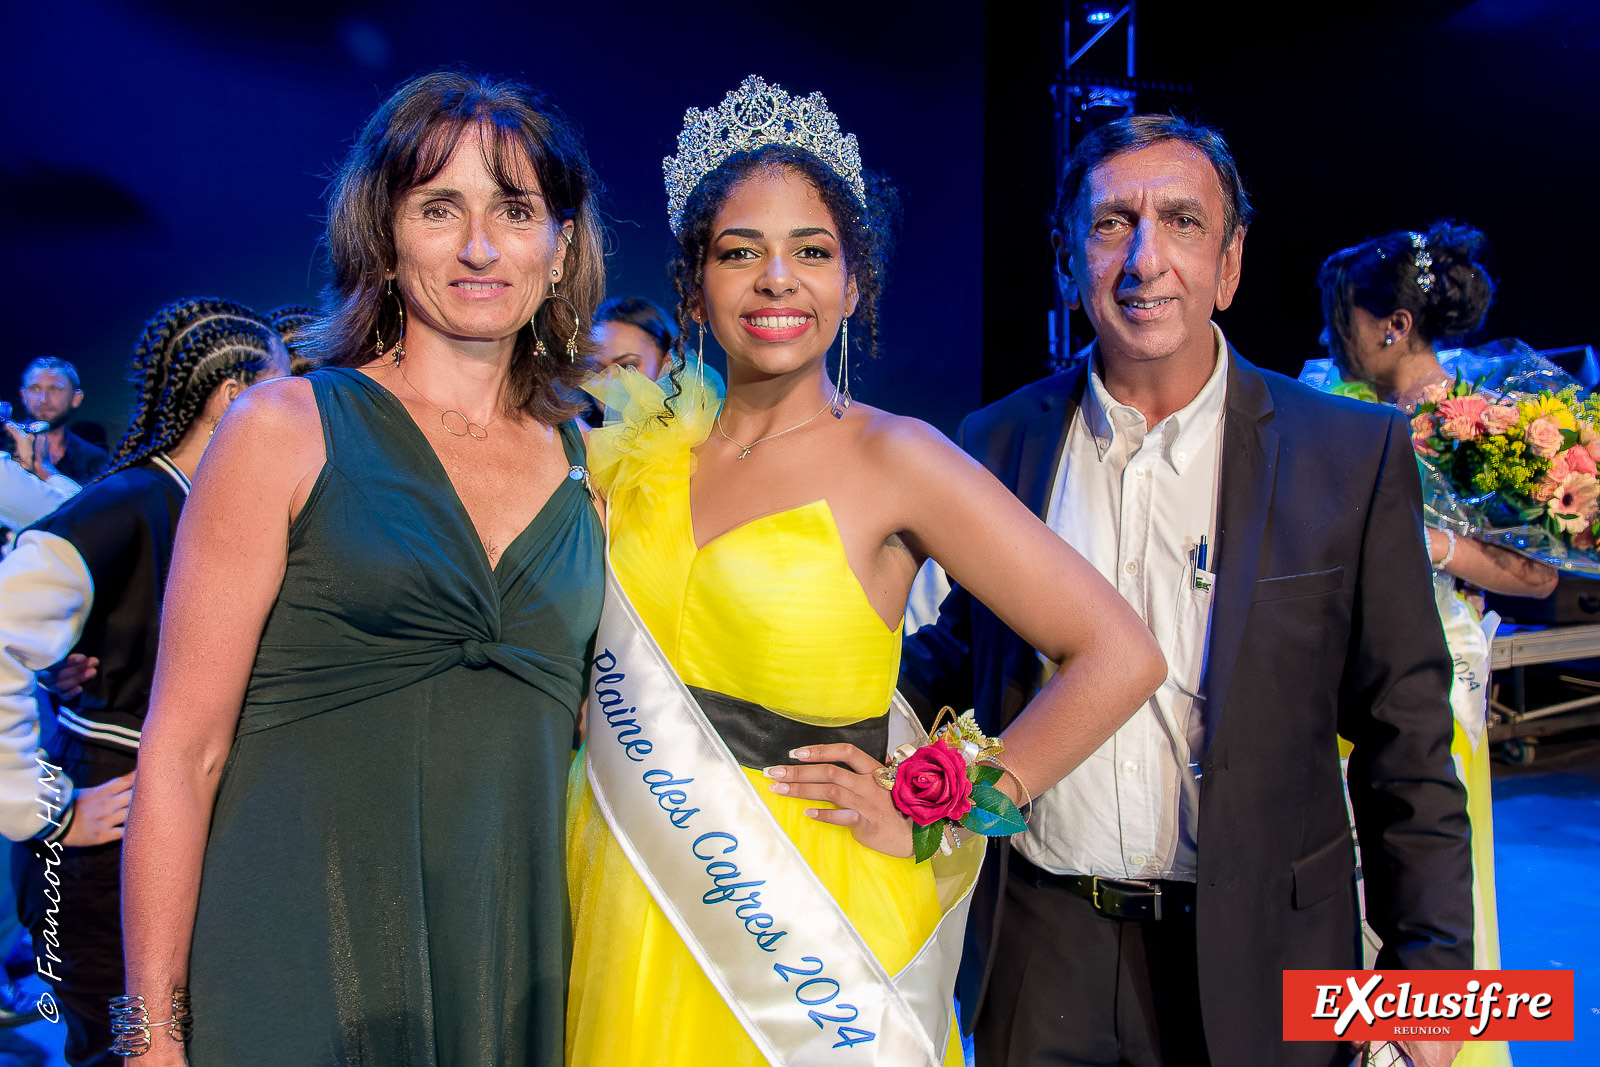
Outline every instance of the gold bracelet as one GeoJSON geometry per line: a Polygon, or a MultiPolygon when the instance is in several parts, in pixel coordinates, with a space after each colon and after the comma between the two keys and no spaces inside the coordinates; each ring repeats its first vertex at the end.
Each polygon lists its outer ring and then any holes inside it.
{"type": "Polygon", "coordinates": [[[1018,806],[1019,810],[1031,806],[1033,799],[1031,793],[1018,775],[1002,762],[997,756],[986,757],[986,761],[1000,768],[1004,774],[1009,775],[1017,784],[1024,797],[1024,803],[1018,806]]]}

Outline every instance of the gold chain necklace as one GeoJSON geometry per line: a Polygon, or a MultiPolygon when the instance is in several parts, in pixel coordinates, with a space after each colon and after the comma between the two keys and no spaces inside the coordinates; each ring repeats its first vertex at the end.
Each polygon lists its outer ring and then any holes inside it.
{"type": "Polygon", "coordinates": [[[440,410],[441,425],[449,435],[458,437],[469,436],[477,440],[485,440],[488,436],[488,427],[498,420],[501,414],[497,413],[484,424],[478,424],[469,419],[459,410],[452,408],[445,408],[421,392],[407,377],[400,362],[396,361],[392,364],[409,387],[430,405],[440,410]],[[454,416],[458,423],[452,423],[450,416],[454,416]]]}
{"type": "Polygon", "coordinates": [[[736,459],[743,460],[751,454],[751,450],[758,445],[785,435],[806,426],[831,407],[833,402],[830,400],[811,416],[801,422],[781,431],[761,437],[746,445],[732,438],[723,428],[721,421],[721,410],[716,417],[715,425],[718,432],[724,439],[742,450],[736,459]]]}

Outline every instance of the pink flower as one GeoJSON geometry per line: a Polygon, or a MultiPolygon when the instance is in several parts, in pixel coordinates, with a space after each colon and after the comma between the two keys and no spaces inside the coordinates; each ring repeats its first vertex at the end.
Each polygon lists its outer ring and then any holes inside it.
{"type": "Polygon", "coordinates": [[[1485,398],[1478,393],[1466,396],[1445,398],[1439,402],[1437,412],[1441,421],[1440,436],[1460,440],[1473,440],[1483,432],[1482,416],[1489,406],[1485,398]]]}
{"type": "Polygon", "coordinates": [[[958,820],[966,816],[973,806],[971,797],[972,785],[967,776],[966,758],[942,739],[918,749],[897,766],[892,793],[895,806],[919,825],[928,826],[943,818],[958,820]]]}
{"type": "Polygon", "coordinates": [[[1428,444],[1434,434],[1434,423],[1432,414],[1418,413],[1411,421],[1412,443],[1415,451],[1426,456],[1436,456],[1440,454],[1428,444]]]}
{"type": "Polygon", "coordinates": [[[1578,422],[1579,441],[1595,460],[1600,461],[1600,434],[1590,422],[1578,422]]]}
{"type": "Polygon", "coordinates": [[[1588,531],[1600,514],[1600,482],[1591,474],[1573,473],[1562,480],[1548,505],[1549,512],[1564,532],[1571,534],[1581,531],[1588,531]]]}
{"type": "Polygon", "coordinates": [[[1497,404],[1488,406],[1481,418],[1484,433],[1491,435],[1503,435],[1516,426],[1519,419],[1518,409],[1512,404],[1497,404]]]}
{"type": "Polygon", "coordinates": [[[1576,473],[1595,475],[1600,472],[1600,468],[1590,450],[1581,446],[1574,446],[1559,453],[1552,462],[1551,475],[1558,482],[1563,480],[1569,474],[1576,473]]]}
{"type": "Polygon", "coordinates": [[[1593,550],[1596,546],[1596,538],[1591,529],[1583,529],[1572,534],[1571,541],[1573,547],[1582,550],[1593,550]]]}
{"type": "Polygon", "coordinates": [[[1444,383],[1434,382],[1424,387],[1422,394],[1422,403],[1438,404],[1450,395],[1450,387],[1444,383]]]}
{"type": "Polygon", "coordinates": [[[1539,417],[1532,422],[1524,429],[1524,438],[1530,452],[1542,458],[1552,458],[1560,451],[1563,443],[1561,431],[1549,417],[1539,417]]]}

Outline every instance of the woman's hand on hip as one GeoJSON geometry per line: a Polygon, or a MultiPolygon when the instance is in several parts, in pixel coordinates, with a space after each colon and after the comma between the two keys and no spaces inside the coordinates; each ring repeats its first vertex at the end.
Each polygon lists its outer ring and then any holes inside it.
{"type": "Polygon", "coordinates": [[[822,801],[836,805],[834,809],[807,809],[806,814],[820,822],[848,827],[861,844],[895,858],[913,856],[911,823],[894,805],[890,791],[878,784],[872,773],[884,765],[853,744],[823,744],[795,750],[792,754],[801,764],[767,767],[763,773],[774,780],[771,791],[803,800],[822,801]]]}

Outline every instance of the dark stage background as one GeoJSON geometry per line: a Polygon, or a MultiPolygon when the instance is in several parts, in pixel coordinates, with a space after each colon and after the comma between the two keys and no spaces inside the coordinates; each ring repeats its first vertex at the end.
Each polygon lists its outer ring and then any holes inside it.
{"type": "MultiPolygon", "coordinates": [[[[964,412],[1044,373],[1051,285],[1046,215],[1053,178],[1049,81],[1060,60],[1060,4],[857,3],[846,8],[779,9],[746,3],[459,5],[410,1],[206,2],[8,4],[0,185],[10,210],[3,240],[9,330],[0,354],[0,395],[13,401],[20,370],[34,355],[59,355],[79,365],[88,397],[82,413],[119,436],[127,407],[120,371],[145,316],[166,300],[199,293],[229,296],[261,308],[313,300],[321,279],[316,250],[324,180],[368,112],[405,75],[449,62],[524,77],[545,89],[579,122],[604,183],[612,223],[611,290],[667,299],[668,234],[659,172],[686,106],[711,106],[751,71],[799,92],[821,89],[874,166],[903,189],[906,226],[885,306],[886,356],[860,374],[860,398],[953,429],[964,412]]],[[[1145,1],[1139,5],[1140,74],[1195,86],[1180,108],[1228,134],[1261,211],[1248,240],[1240,298],[1220,319],[1232,342],[1257,363],[1292,373],[1316,350],[1321,315],[1312,278],[1325,254],[1375,233],[1451,215],[1481,226],[1495,243],[1503,294],[1486,331],[1549,347],[1596,339],[1591,263],[1600,232],[1590,193],[1600,162],[1595,112],[1600,16],[1580,0],[1338,5],[1338,14],[1306,14],[1312,4],[1278,8],[1145,1]]]]}

